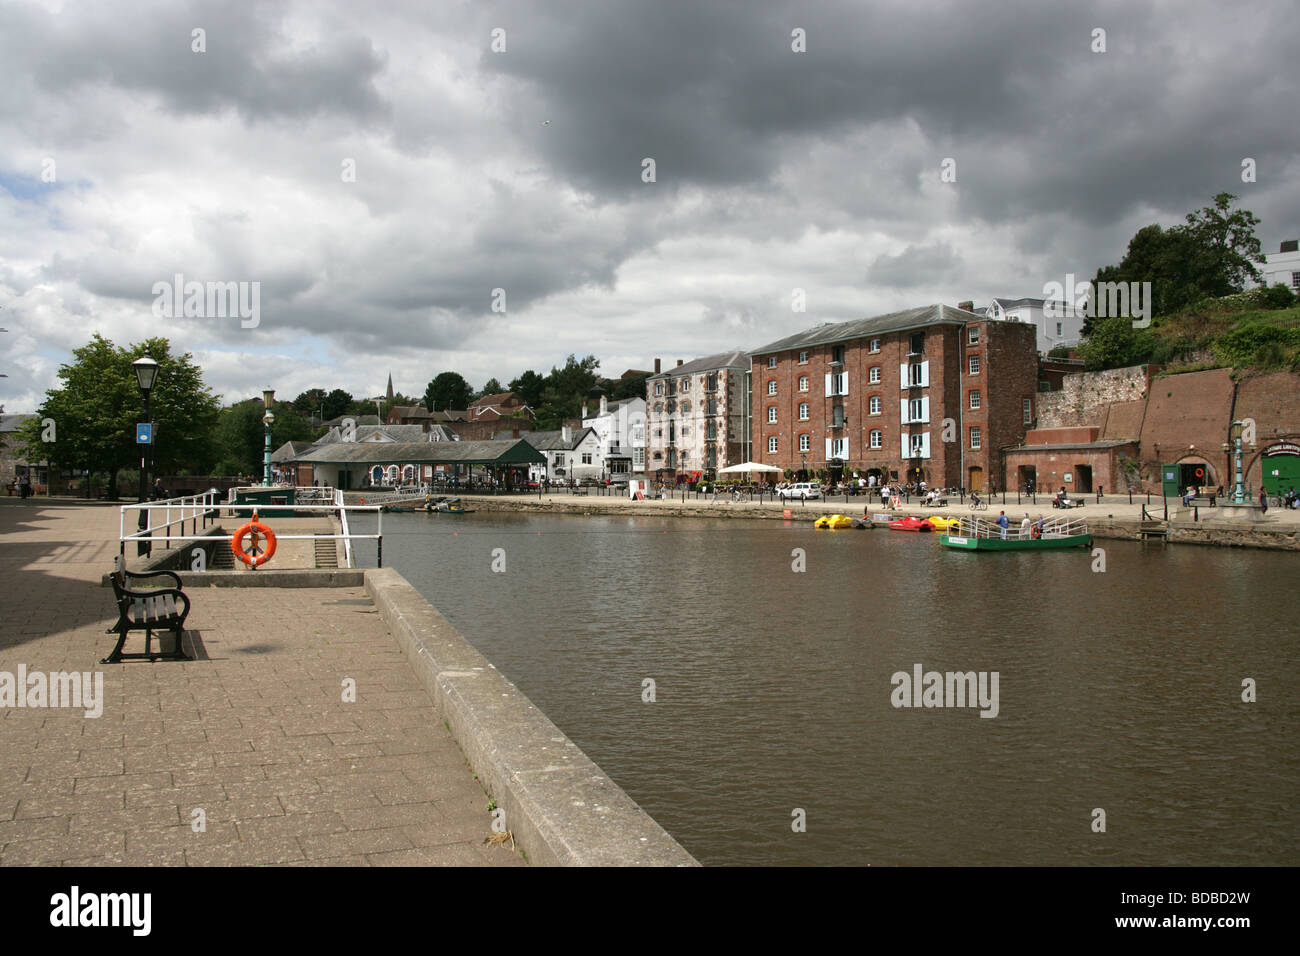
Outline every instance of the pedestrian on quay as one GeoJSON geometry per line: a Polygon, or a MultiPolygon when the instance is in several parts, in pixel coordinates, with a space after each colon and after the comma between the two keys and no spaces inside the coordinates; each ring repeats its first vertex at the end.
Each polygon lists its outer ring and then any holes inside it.
{"type": "Polygon", "coordinates": [[[1259,493],[1259,499],[1262,515],[1266,514],[1268,509],[1266,491],[1262,486],[1259,493]]]}

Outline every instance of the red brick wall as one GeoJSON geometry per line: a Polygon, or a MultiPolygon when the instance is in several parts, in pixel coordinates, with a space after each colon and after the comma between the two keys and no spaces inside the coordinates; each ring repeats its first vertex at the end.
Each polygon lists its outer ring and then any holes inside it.
{"type": "Polygon", "coordinates": [[[870,352],[870,336],[841,343],[845,351],[843,371],[848,374],[848,395],[842,398],[826,396],[825,377],[830,367],[834,345],[809,347],[806,363],[798,363],[798,349],[777,354],[776,368],[767,368],[768,354],[754,356],[753,440],[755,460],[798,471],[805,459],[810,470],[828,467],[825,438],[848,438],[847,471],[876,469],[905,478],[913,460],[902,457],[902,434],[929,431],[931,457],[921,462],[923,476],[930,485],[952,486],[967,485],[971,466],[983,469],[985,487],[1000,465],[1002,446],[1019,443],[1024,434],[1021,400],[1034,397],[1037,379],[1036,330],[1028,324],[978,322],[979,342],[968,347],[968,326],[930,325],[924,331],[923,360],[929,362],[929,387],[901,389],[900,366],[908,362],[911,330],[880,335],[880,352],[870,352]],[[905,427],[900,412],[910,397],[929,397],[929,423],[905,427]],[[842,401],[846,423],[842,429],[832,429],[834,405],[842,401]],[[967,374],[969,354],[979,354],[981,366],[977,375],[967,374]],[[981,448],[970,448],[972,425],[981,428],[981,448]],[[969,390],[980,389],[980,409],[969,409],[969,390]],[[881,448],[869,448],[870,431],[882,431],[881,448]],[[954,441],[943,442],[945,418],[951,420],[954,441]],[[881,414],[870,415],[870,398],[880,396],[881,414]],[[800,403],[810,406],[807,421],[797,418],[800,403]],[[799,452],[799,435],[809,436],[808,452],[799,452]],[[869,370],[880,368],[880,382],[869,383],[869,370]],[[809,377],[808,392],[798,391],[799,377],[809,377]],[[768,453],[768,440],[775,435],[779,451],[768,453]],[[777,408],[777,423],[768,423],[768,408],[777,408]],[[776,395],[767,394],[770,381],[776,381],[776,395]]]}

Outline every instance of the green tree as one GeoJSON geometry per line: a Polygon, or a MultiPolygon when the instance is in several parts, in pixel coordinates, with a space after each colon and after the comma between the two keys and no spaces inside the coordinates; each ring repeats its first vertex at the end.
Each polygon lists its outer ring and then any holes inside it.
{"type": "Polygon", "coordinates": [[[464,410],[472,399],[472,390],[468,383],[459,373],[452,371],[445,371],[436,376],[427,386],[424,401],[425,407],[430,411],[454,409],[464,410]]]}
{"type": "Polygon", "coordinates": [[[477,397],[502,393],[507,391],[496,377],[491,377],[484,385],[482,389],[478,394],[477,397]]]}
{"type": "Polygon", "coordinates": [[[517,393],[527,405],[535,409],[542,403],[542,392],[546,385],[545,377],[532,370],[528,370],[509,383],[508,389],[517,393]]]}
{"type": "MultiPolygon", "coordinates": [[[[265,408],[261,398],[250,398],[221,410],[216,431],[216,441],[220,454],[217,466],[218,473],[225,475],[238,475],[251,474],[260,478],[264,470],[265,430],[263,419],[265,408]]],[[[272,403],[271,412],[276,417],[272,425],[271,446],[273,452],[288,441],[309,441],[314,435],[308,419],[290,403],[276,401],[272,403]]]]}
{"type": "Polygon", "coordinates": [[[135,424],[143,419],[142,401],[131,363],[147,352],[160,364],[150,403],[154,428],[153,473],[208,472],[214,458],[214,433],[220,403],[203,382],[201,372],[188,353],[175,357],[166,338],[153,338],[123,349],[96,333],[87,345],[73,351],[73,361],[60,367],[61,388],[49,390],[35,418],[26,423],[22,435],[27,455],[47,459],[57,468],[81,468],[109,473],[108,496],[117,497],[117,471],[138,465],[140,448],[135,441],[135,424]],[[48,418],[54,421],[54,442],[43,442],[42,420],[48,418]]]}
{"type": "Polygon", "coordinates": [[[354,402],[353,396],[348,392],[340,388],[336,388],[329,392],[324,401],[324,420],[329,420],[342,415],[348,414],[354,402]]]}
{"type": "Polygon", "coordinates": [[[1141,364],[1148,361],[1155,346],[1155,338],[1150,329],[1134,329],[1131,317],[1109,316],[1097,319],[1093,322],[1091,332],[1081,347],[1086,370],[1091,371],[1141,364]]]}
{"type": "MultiPolygon", "coordinates": [[[[1247,210],[1232,210],[1233,194],[1221,193],[1214,197],[1214,203],[1186,216],[1186,224],[1165,230],[1159,224],[1142,227],[1130,241],[1126,254],[1119,264],[1100,267],[1094,278],[1094,287],[1103,282],[1151,282],[1152,315],[1166,315],[1208,297],[1219,297],[1241,291],[1248,279],[1257,279],[1259,274],[1254,263],[1263,261],[1254,227],[1260,221],[1247,210]]],[[[1083,324],[1083,333],[1086,337],[1092,333],[1093,322],[1090,316],[1083,324]]]]}
{"type": "Polygon", "coordinates": [[[624,379],[608,381],[605,385],[610,401],[619,401],[625,399],[646,397],[646,383],[650,373],[643,375],[634,376],[624,379]]]}

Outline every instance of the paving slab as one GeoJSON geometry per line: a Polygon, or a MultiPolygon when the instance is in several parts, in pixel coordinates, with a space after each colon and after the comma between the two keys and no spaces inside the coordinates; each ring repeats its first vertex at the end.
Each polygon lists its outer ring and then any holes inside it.
{"type": "Polygon", "coordinates": [[[195,588],[185,645],[195,660],[100,664],[117,639],[104,631],[117,619],[111,590],[99,586],[118,549],[118,510],[35,499],[0,501],[0,570],[10,584],[0,595],[0,672],[76,672],[102,676],[102,715],[90,718],[84,708],[0,707],[0,865],[526,865],[508,846],[484,845],[492,830],[486,797],[366,591],[360,587],[195,588]]]}

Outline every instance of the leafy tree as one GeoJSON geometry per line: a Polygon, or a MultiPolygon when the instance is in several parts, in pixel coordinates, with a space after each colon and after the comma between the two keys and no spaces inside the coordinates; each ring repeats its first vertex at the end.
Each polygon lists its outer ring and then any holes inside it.
{"type": "MultiPolygon", "coordinates": [[[[1214,203],[1186,216],[1186,224],[1165,230],[1158,225],[1149,225],[1139,230],[1130,241],[1126,254],[1119,264],[1100,268],[1094,279],[1095,285],[1105,282],[1152,282],[1152,315],[1165,315],[1205,298],[1222,296],[1241,291],[1247,279],[1257,279],[1259,274],[1254,263],[1263,261],[1254,227],[1261,221],[1248,211],[1230,209],[1235,196],[1227,192],[1214,196],[1214,203]]],[[[1090,316],[1084,322],[1082,331],[1086,337],[1092,333],[1093,322],[1090,316]]]]}
{"type": "Polygon", "coordinates": [[[482,389],[476,397],[482,397],[487,395],[498,394],[507,391],[496,377],[491,377],[484,385],[482,389]]]}
{"type": "Polygon", "coordinates": [[[1150,329],[1134,329],[1131,318],[1122,316],[1110,316],[1096,319],[1093,323],[1091,332],[1081,347],[1086,370],[1092,371],[1141,364],[1148,361],[1155,346],[1155,339],[1150,329]]]}
{"type": "Polygon", "coordinates": [[[427,386],[424,401],[425,407],[431,411],[454,409],[465,409],[472,399],[472,390],[469,384],[459,373],[452,371],[445,371],[436,376],[427,386]]]}
{"type": "Polygon", "coordinates": [[[605,386],[609,394],[610,401],[619,401],[625,399],[646,397],[646,383],[650,373],[607,382],[605,386]]]}
{"type": "Polygon", "coordinates": [[[329,420],[342,415],[348,414],[354,402],[353,396],[348,392],[342,389],[336,388],[329,392],[324,401],[323,420],[329,420]]]}
{"type": "Polygon", "coordinates": [[[527,370],[518,377],[509,383],[508,389],[517,393],[527,405],[535,409],[540,406],[542,399],[542,392],[546,384],[546,378],[531,370],[527,370]]]}
{"type": "MultiPolygon", "coordinates": [[[[262,418],[266,409],[261,399],[250,398],[221,410],[218,421],[216,438],[220,453],[218,472],[225,475],[250,474],[260,477],[264,469],[265,433],[262,418]]],[[[275,418],[272,425],[271,446],[273,452],[287,441],[307,441],[313,437],[313,431],[308,420],[290,403],[275,401],[270,408],[275,418]]]]}
{"type": "Polygon", "coordinates": [[[312,417],[320,417],[328,394],[323,388],[313,388],[299,394],[292,402],[293,406],[299,413],[312,417]]]}
{"type": "Polygon", "coordinates": [[[561,427],[565,420],[579,417],[582,403],[588,392],[596,385],[598,378],[596,371],[600,362],[591,354],[580,360],[570,353],[563,368],[553,368],[547,377],[536,410],[537,422],[539,429],[553,429],[561,427]]]}
{"type": "Polygon", "coordinates": [[[160,366],[150,402],[154,426],[153,473],[207,472],[215,456],[213,438],[219,407],[218,398],[209,391],[189,353],[174,357],[166,338],[155,338],[121,349],[97,333],[88,344],[73,351],[73,361],[60,367],[61,388],[49,390],[35,418],[27,422],[21,433],[27,455],[48,460],[57,468],[83,468],[91,472],[106,471],[109,476],[108,496],[117,497],[117,471],[137,465],[141,450],[135,441],[135,424],[142,420],[143,406],[131,362],[148,352],[160,366]],[[43,442],[41,421],[47,417],[55,422],[54,442],[43,442]]]}

